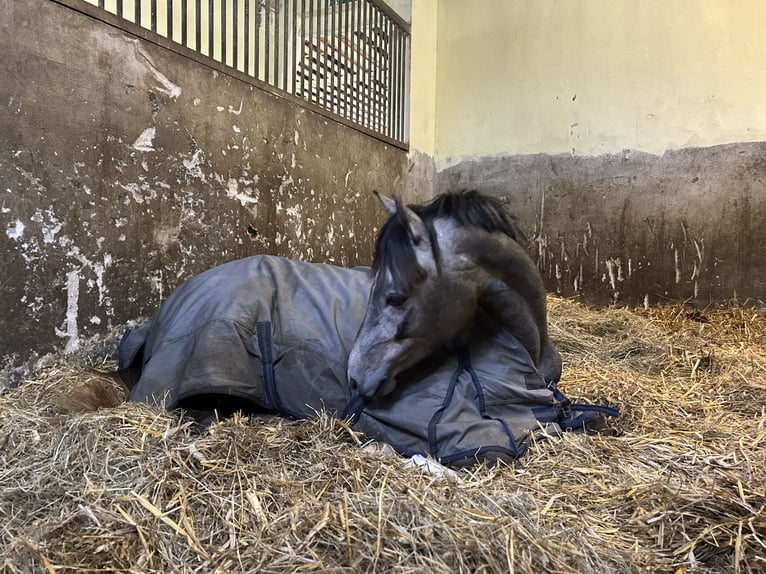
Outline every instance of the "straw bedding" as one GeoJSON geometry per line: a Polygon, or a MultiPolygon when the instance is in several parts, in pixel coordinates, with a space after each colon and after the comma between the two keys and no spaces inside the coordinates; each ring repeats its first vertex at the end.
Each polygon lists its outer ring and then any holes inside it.
{"type": "MultiPolygon", "coordinates": [[[[550,298],[551,332],[566,362],[561,388],[571,397],[621,407],[621,417],[611,424],[615,436],[566,435],[563,439],[537,442],[516,466],[480,467],[441,478],[392,455],[370,454],[358,447],[363,439],[342,422],[325,416],[297,423],[236,417],[216,424],[201,435],[189,419],[142,404],[126,404],[85,414],[67,414],[62,398],[74,388],[91,384],[101,376],[83,365],[55,367],[0,397],[0,572],[282,572],[289,571],[494,572],[766,572],[766,318],[761,311],[745,308],[698,312],[682,308],[651,310],[592,310],[570,301],[550,298]]],[[[119,388],[105,390],[119,403],[119,388]]]]}

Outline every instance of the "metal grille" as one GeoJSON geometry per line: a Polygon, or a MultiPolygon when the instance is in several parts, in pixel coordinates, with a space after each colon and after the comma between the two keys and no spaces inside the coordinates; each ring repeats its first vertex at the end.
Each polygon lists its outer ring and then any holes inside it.
{"type": "Polygon", "coordinates": [[[90,3],[280,90],[312,103],[348,121],[404,145],[407,140],[409,77],[409,26],[381,0],[85,0],[90,3]]]}

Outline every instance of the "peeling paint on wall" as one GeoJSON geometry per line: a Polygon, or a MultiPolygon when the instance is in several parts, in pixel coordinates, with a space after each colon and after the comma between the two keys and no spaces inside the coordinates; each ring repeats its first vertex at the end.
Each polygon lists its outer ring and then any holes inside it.
{"type": "Polygon", "coordinates": [[[67,339],[66,345],[64,349],[65,353],[70,354],[77,350],[79,343],[78,318],[79,302],[79,285],[80,281],[79,270],[73,270],[67,273],[67,278],[65,288],[67,299],[65,319],[62,329],[56,328],[55,332],[57,336],[67,339]]]}
{"type": "Polygon", "coordinates": [[[174,287],[187,278],[215,264],[258,253],[350,265],[369,263],[375,231],[383,217],[371,190],[399,191],[407,155],[342,125],[333,123],[222,73],[103,25],[60,5],[42,0],[1,1],[6,18],[0,21],[0,77],[0,132],[8,135],[0,141],[0,189],[5,190],[0,208],[0,256],[8,279],[0,285],[0,345],[4,350],[0,372],[0,387],[7,383],[10,371],[21,366],[28,370],[57,353],[86,353],[93,340],[119,332],[126,323],[147,316],[174,287]],[[37,16],[35,30],[23,25],[31,12],[37,16]]]}
{"type": "Polygon", "coordinates": [[[156,128],[150,127],[142,131],[133,144],[133,148],[138,151],[150,152],[154,152],[153,142],[156,132],[156,128]]]}

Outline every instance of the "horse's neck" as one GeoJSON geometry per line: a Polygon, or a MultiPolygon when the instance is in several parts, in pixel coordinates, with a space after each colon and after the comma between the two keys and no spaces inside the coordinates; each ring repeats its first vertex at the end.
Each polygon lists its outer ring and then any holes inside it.
{"type": "Polygon", "coordinates": [[[506,329],[517,337],[527,349],[537,365],[547,343],[547,318],[545,289],[538,269],[526,251],[514,240],[502,233],[491,233],[478,229],[468,229],[445,222],[435,228],[438,235],[441,261],[445,272],[450,276],[450,281],[475,289],[475,299],[480,309],[497,321],[498,328],[506,329]]]}
{"type": "Polygon", "coordinates": [[[473,233],[464,233],[459,240],[452,243],[451,247],[455,253],[465,260],[470,260],[475,267],[474,276],[478,282],[477,286],[480,305],[493,307],[505,305],[516,306],[519,298],[525,302],[542,335],[547,332],[545,325],[547,320],[545,289],[539,270],[526,251],[516,241],[503,234],[477,231],[473,233]]]}
{"type": "Polygon", "coordinates": [[[455,243],[452,247],[461,249],[461,256],[474,262],[476,276],[480,278],[477,301],[480,307],[497,320],[500,326],[515,335],[527,349],[538,369],[548,381],[557,381],[561,374],[561,357],[548,337],[547,295],[541,274],[530,256],[516,241],[502,234],[481,232],[471,235],[465,234],[459,244],[455,243]]]}

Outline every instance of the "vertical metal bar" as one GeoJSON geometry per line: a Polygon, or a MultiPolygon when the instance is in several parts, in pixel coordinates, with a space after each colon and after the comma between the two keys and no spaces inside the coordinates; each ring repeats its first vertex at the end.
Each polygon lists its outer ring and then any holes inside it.
{"type": "Polygon", "coordinates": [[[399,141],[404,141],[404,93],[407,86],[405,82],[404,59],[404,55],[407,48],[406,38],[403,32],[401,32],[399,40],[400,44],[399,55],[399,74],[401,79],[401,83],[399,89],[399,141]]]}
{"type": "Polygon", "coordinates": [[[343,116],[346,105],[344,98],[343,89],[343,17],[345,16],[343,8],[343,4],[339,4],[336,9],[338,12],[338,26],[334,35],[336,48],[334,53],[336,70],[335,75],[335,93],[338,99],[338,108],[336,112],[339,116],[343,116]]]}
{"type": "Polygon", "coordinates": [[[372,7],[370,1],[366,0],[365,5],[364,18],[365,22],[364,27],[364,34],[363,38],[364,42],[365,64],[365,114],[364,123],[365,127],[372,128],[373,105],[372,94],[372,42],[371,38],[372,16],[372,7]]]}
{"type": "Polygon", "coordinates": [[[270,77],[270,0],[265,0],[265,8],[264,12],[265,24],[265,33],[264,38],[265,46],[264,71],[265,75],[264,80],[266,83],[271,84],[270,77]]]}
{"type": "Polygon", "coordinates": [[[279,64],[280,44],[280,8],[281,0],[275,0],[274,11],[275,15],[274,24],[274,51],[273,49],[274,57],[274,81],[272,85],[275,87],[279,87],[279,78],[280,68],[279,64]]]}
{"type": "Polygon", "coordinates": [[[141,26],[141,8],[142,0],[135,0],[134,7],[134,21],[137,25],[141,26]]]}
{"type": "Polygon", "coordinates": [[[195,47],[196,51],[201,53],[201,0],[195,0],[195,47]]]}
{"type": "Polygon", "coordinates": [[[353,62],[352,69],[352,78],[353,110],[353,121],[358,121],[359,113],[359,90],[360,68],[360,60],[358,44],[360,14],[360,4],[357,0],[353,2],[353,16],[351,40],[351,50],[353,62]]]}
{"type": "Polygon", "coordinates": [[[342,40],[339,50],[338,58],[340,63],[339,70],[340,77],[339,78],[339,99],[342,98],[342,110],[339,111],[343,117],[348,117],[348,94],[347,90],[348,68],[348,6],[344,4],[340,12],[341,18],[339,22],[339,35],[342,40]]]}
{"type": "Polygon", "coordinates": [[[377,53],[376,21],[377,15],[374,4],[370,3],[370,21],[368,31],[369,64],[370,68],[369,78],[370,94],[370,102],[369,127],[376,130],[377,100],[377,88],[376,79],[377,67],[376,63],[377,53]]]}
{"type": "Polygon", "coordinates": [[[368,127],[375,130],[376,100],[376,89],[375,76],[376,72],[375,63],[376,54],[375,29],[375,6],[370,2],[369,7],[370,14],[369,15],[368,37],[369,91],[369,106],[368,127]]]}
{"type": "Polygon", "coordinates": [[[105,9],[105,0],[98,0],[98,7],[101,9],[105,9]]]}
{"type": "Polygon", "coordinates": [[[322,91],[322,80],[323,76],[321,67],[322,53],[321,38],[322,40],[322,17],[323,13],[322,4],[322,0],[316,0],[315,10],[314,15],[316,28],[312,36],[312,80],[311,84],[315,99],[315,104],[322,105],[323,96],[322,91]]]}
{"type": "Polygon", "coordinates": [[[396,138],[398,122],[398,96],[399,82],[398,59],[398,37],[399,31],[398,27],[395,27],[391,47],[391,73],[393,77],[393,87],[391,97],[392,116],[393,118],[391,132],[391,137],[396,138]]]}
{"type": "MultiPolygon", "coordinates": [[[[312,102],[316,93],[313,87],[313,77],[314,43],[313,39],[314,27],[314,0],[309,0],[309,25],[308,48],[309,49],[308,56],[308,83],[309,95],[307,99],[312,102]]],[[[318,96],[317,98],[317,104],[318,102],[318,96]]]]}
{"type": "Polygon", "coordinates": [[[392,96],[393,92],[394,79],[392,66],[393,56],[393,31],[394,25],[392,21],[388,19],[387,24],[386,59],[386,65],[387,83],[386,98],[387,118],[386,135],[393,138],[393,100],[392,96]]]}
{"type": "Polygon", "coordinates": [[[256,4],[255,6],[254,31],[255,31],[254,38],[254,76],[257,80],[259,78],[260,60],[260,26],[262,21],[261,10],[261,0],[255,0],[256,4]]]}
{"type": "Polygon", "coordinates": [[[379,25],[380,13],[374,5],[372,5],[371,44],[372,56],[371,63],[373,64],[372,73],[372,98],[371,107],[373,111],[372,120],[373,127],[376,131],[380,131],[380,103],[379,82],[380,60],[380,43],[382,40],[382,36],[379,25]]]}
{"type": "Polygon", "coordinates": [[[238,0],[232,0],[232,8],[233,12],[232,17],[232,39],[233,61],[233,67],[238,70],[239,42],[238,43],[239,35],[239,4],[238,0]]]}
{"type": "Polygon", "coordinates": [[[221,38],[221,62],[226,65],[227,61],[227,38],[228,34],[227,25],[227,0],[220,0],[221,4],[220,16],[221,18],[220,22],[221,38]]]}
{"type": "Polygon", "coordinates": [[[284,24],[283,29],[283,49],[282,53],[283,63],[283,74],[282,89],[287,92],[289,66],[288,55],[289,33],[289,7],[288,9],[289,0],[284,0],[285,4],[283,10],[283,20],[284,24]]]}
{"type": "Polygon", "coordinates": [[[167,7],[166,14],[166,37],[172,41],[173,39],[173,28],[174,20],[173,16],[174,10],[174,0],[168,0],[166,6],[167,7]]]}
{"type": "Polygon", "coordinates": [[[306,66],[305,64],[306,60],[306,37],[305,33],[306,23],[306,0],[301,0],[301,19],[300,42],[300,96],[305,98],[305,88],[306,66]]]}
{"type": "Polygon", "coordinates": [[[391,73],[394,77],[394,88],[391,93],[391,108],[393,116],[393,122],[391,126],[391,137],[396,138],[397,127],[399,124],[399,29],[397,26],[394,30],[394,35],[391,41],[391,73]]]}
{"type": "Polygon", "coordinates": [[[151,0],[150,5],[150,26],[152,32],[157,32],[157,0],[151,0]]]}
{"type": "Polygon", "coordinates": [[[207,0],[208,4],[208,57],[214,59],[215,52],[214,47],[214,19],[215,15],[214,4],[215,0],[207,0]]]}
{"type": "Polygon", "coordinates": [[[291,70],[290,93],[295,94],[296,90],[297,74],[296,76],[297,62],[297,49],[296,49],[298,41],[297,24],[297,4],[298,0],[292,0],[292,47],[291,70]]]}
{"type": "Polygon", "coordinates": [[[362,113],[361,122],[363,126],[370,127],[370,105],[370,74],[371,70],[370,63],[369,15],[370,7],[369,1],[364,0],[362,35],[364,62],[363,79],[362,84],[363,88],[362,103],[362,113]]]}
{"type": "Polygon", "coordinates": [[[116,15],[120,17],[123,17],[123,0],[116,0],[116,15]]]}
{"type": "Polygon", "coordinates": [[[332,8],[331,31],[330,37],[331,57],[331,86],[330,90],[331,104],[331,110],[338,114],[340,105],[338,94],[338,79],[339,71],[337,55],[337,34],[336,34],[338,14],[337,4],[333,1],[332,8]]]}
{"type": "Polygon", "coordinates": [[[181,0],[181,12],[180,16],[181,34],[181,42],[186,48],[188,43],[188,26],[187,11],[188,9],[187,0],[181,0]]]}
{"type": "Polygon", "coordinates": [[[244,7],[244,70],[246,74],[250,75],[250,20],[250,0],[245,0],[244,7]]]}
{"type": "Polygon", "coordinates": [[[328,103],[328,88],[327,86],[329,73],[327,65],[328,55],[327,45],[328,35],[329,0],[324,0],[323,17],[323,29],[321,41],[322,64],[323,72],[322,82],[323,100],[323,107],[326,109],[330,109],[330,105],[328,103]]]}
{"type": "Polygon", "coordinates": [[[380,74],[380,101],[379,105],[380,111],[380,132],[386,135],[388,122],[387,118],[388,110],[387,104],[388,80],[387,72],[388,52],[388,41],[389,35],[388,31],[389,19],[386,15],[381,13],[380,32],[381,38],[379,47],[380,63],[379,76],[380,74]]]}

